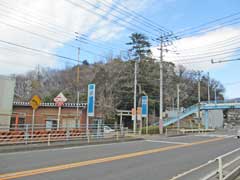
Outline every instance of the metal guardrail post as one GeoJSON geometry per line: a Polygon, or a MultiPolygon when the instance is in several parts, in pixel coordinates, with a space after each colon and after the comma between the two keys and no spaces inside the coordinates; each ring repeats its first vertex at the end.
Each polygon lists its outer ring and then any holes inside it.
{"type": "Polygon", "coordinates": [[[123,135],[123,125],[121,123],[120,127],[121,135],[123,135]]]}
{"type": "Polygon", "coordinates": [[[221,157],[217,158],[218,160],[218,170],[219,176],[219,180],[223,180],[223,169],[222,158],[221,157]]]}
{"type": "Polygon", "coordinates": [[[119,132],[117,130],[116,135],[117,142],[119,139],[119,132]]]}
{"type": "Polygon", "coordinates": [[[69,139],[70,133],[69,132],[69,128],[67,126],[66,137],[67,142],[69,139]]]}
{"type": "Polygon", "coordinates": [[[28,124],[26,124],[25,127],[24,140],[25,138],[25,144],[28,144],[28,138],[29,134],[28,133],[28,124]]]}
{"type": "Polygon", "coordinates": [[[50,146],[50,142],[51,134],[49,132],[48,137],[48,146],[50,146]]]}
{"type": "Polygon", "coordinates": [[[90,137],[89,130],[87,130],[87,140],[89,144],[90,142],[90,137]]]}

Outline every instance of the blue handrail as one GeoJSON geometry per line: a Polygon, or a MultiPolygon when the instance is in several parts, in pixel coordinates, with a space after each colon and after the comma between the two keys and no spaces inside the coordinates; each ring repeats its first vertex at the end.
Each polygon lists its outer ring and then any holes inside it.
{"type": "Polygon", "coordinates": [[[209,101],[203,101],[199,104],[195,104],[187,108],[182,112],[179,113],[177,117],[169,118],[165,119],[163,124],[165,125],[163,126],[167,126],[181,120],[182,119],[198,111],[198,108],[200,108],[200,110],[208,110],[209,108],[210,107],[214,109],[214,108],[218,109],[224,107],[232,108],[234,103],[238,103],[239,104],[234,107],[240,108],[240,100],[220,100],[216,101],[212,101],[208,102],[209,101]],[[212,106],[212,104],[215,104],[215,106],[212,106]]]}

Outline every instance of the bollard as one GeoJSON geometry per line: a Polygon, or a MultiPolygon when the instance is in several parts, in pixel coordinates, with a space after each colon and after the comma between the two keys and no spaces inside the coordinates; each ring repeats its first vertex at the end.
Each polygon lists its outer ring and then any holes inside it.
{"type": "Polygon", "coordinates": [[[219,176],[219,180],[223,180],[223,170],[222,159],[220,156],[218,159],[218,170],[219,176]]]}
{"type": "Polygon", "coordinates": [[[69,133],[69,128],[67,126],[66,136],[66,140],[69,141],[70,131],[69,133]]]}
{"type": "Polygon", "coordinates": [[[25,144],[28,144],[28,124],[26,124],[25,129],[25,133],[24,136],[25,134],[24,140],[25,138],[25,144]]]}
{"type": "Polygon", "coordinates": [[[123,125],[121,123],[120,127],[121,135],[123,135],[123,125]]]}
{"type": "Polygon", "coordinates": [[[117,142],[119,139],[119,134],[117,130],[116,135],[117,142]]]}
{"type": "Polygon", "coordinates": [[[168,134],[168,129],[166,127],[165,132],[165,136],[169,135],[168,134]]]}
{"type": "Polygon", "coordinates": [[[87,138],[89,144],[90,142],[90,137],[89,130],[87,130],[87,138]]]}
{"type": "Polygon", "coordinates": [[[51,134],[49,132],[48,137],[48,146],[50,146],[50,140],[51,134]]]}

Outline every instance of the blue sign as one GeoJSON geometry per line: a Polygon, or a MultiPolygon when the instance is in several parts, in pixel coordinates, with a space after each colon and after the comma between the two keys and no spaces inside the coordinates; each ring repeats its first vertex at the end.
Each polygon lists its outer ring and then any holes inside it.
{"type": "Polygon", "coordinates": [[[142,117],[147,117],[148,115],[148,96],[142,96],[142,117]]]}
{"type": "Polygon", "coordinates": [[[95,105],[95,84],[89,84],[88,87],[88,96],[87,111],[87,115],[90,116],[94,116],[94,112],[95,108],[94,109],[95,105]]]}

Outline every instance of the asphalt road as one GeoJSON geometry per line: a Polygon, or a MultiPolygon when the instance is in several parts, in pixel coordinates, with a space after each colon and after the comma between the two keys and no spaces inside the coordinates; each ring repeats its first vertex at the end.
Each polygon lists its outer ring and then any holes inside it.
{"type": "Polygon", "coordinates": [[[0,154],[0,180],[6,179],[43,180],[41,179],[54,180],[56,179],[61,180],[133,180],[167,180],[178,174],[198,166],[218,156],[240,147],[240,141],[232,137],[218,137],[214,136],[210,137],[196,136],[177,137],[167,138],[153,136],[143,141],[125,142],[121,143],[75,147],[24,152],[10,153],[0,154]]]}

